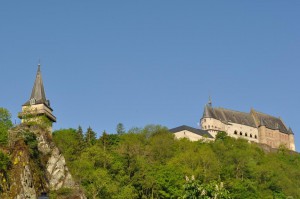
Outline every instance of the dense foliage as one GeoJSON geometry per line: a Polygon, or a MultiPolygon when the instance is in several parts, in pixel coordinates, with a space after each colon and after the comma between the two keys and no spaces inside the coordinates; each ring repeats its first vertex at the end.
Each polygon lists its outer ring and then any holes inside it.
{"type": "MultiPolygon", "coordinates": [[[[88,198],[212,198],[218,194],[217,198],[285,198],[289,196],[300,199],[300,155],[289,151],[283,148],[274,153],[266,153],[259,147],[244,140],[227,137],[225,133],[220,133],[215,142],[207,143],[201,141],[191,142],[186,139],[177,140],[165,127],[149,125],[142,129],[134,128],[125,133],[111,134],[104,133],[98,140],[90,127],[85,135],[81,129],[63,129],[53,133],[53,138],[65,157],[72,174],[85,190],[88,198]],[[192,176],[192,181],[185,178],[192,176]]],[[[117,129],[123,129],[121,125],[117,129]]]]}
{"type": "Polygon", "coordinates": [[[6,145],[8,141],[8,129],[12,127],[13,125],[11,121],[11,116],[10,112],[7,109],[0,107],[0,146],[2,146],[2,147],[6,145]]]}

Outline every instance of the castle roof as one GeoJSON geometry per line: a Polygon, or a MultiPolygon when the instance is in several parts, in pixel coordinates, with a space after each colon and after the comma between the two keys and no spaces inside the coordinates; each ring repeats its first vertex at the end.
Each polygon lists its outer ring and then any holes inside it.
{"type": "Polygon", "coordinates": [[[290,133],[284,123],[281,119],[264,113],[259,112],[253,109],[252,108],[251,112],[253,116],[257,122],[258,125],[256,126],[267,126],[265,127],[271,129],[275,130],[278,130],[283,133],[290,134],[290,133]],[[261,121],[263,121],[263,124],[261,124],[261,121]]]}
{"type": "Polygon", "coordinates": [[[213,137],[208,131],[204,130],[198,129],[184,125],[180,126],[175,128],[169,129],[170,132],[175,133],[185,130],[189,131],[198,135],[209,138],[213,138],[213,137]]]}
{"type": "Polygon", "coordinates": [[[50,104],[49,100],[47,100],[44,88],[41,72],[40,68],[40,64],[39,63],[38,68],[35,81],[34,84],[31,94],[30,99],[22,106],[27,106],[32,104],[44,104],[49,108],[52,110],[50,106],[50,104]]]}
{"type": "Polygon", "coordinates": [[[287,128],[281,119],[267,114],[256,111],[253,109],[248,113],[231,110],[223,108],[215,108],[207,106],[206,106],[204,110],[203,118],[213,118],[218,120],[226,124],[233,123],[240,124],[252,127],[257,128],[261,126],[265,126],[267,128],[275,130],[279,129],[278,130],[283,133],[289,134],[291,133],[287,128]]]}

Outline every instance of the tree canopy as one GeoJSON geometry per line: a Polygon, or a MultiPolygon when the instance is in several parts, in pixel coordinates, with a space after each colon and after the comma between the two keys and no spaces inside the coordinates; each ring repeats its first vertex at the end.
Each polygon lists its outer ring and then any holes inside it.
{"type": "Polygon", "coordinates": [[[300,173],[299,169],[300,163],[300,155],[289,151],[284,148],[272,153],[266,153],[258,146],[241,139],[236,139],[229,137],[223,132],[218,135],[216,141],[208,143],[202,141],[192,142],[186,139],[177,140],[166,128],[158,125],[149,125],[143,128],[134,128],[122,134],[110,134],[104,133],[91,145],[87,144],[79,150],[75,149],[79,142],[75,129],[65,129],[54,132],[53,137],[57,145],[61,149],[74,176],[85,190],[88,198],[271,198],[285,198],[289,196],[300,198],[300,173]],[[193,180],[187,181],[185,177],[193,176],[193,180]]]}

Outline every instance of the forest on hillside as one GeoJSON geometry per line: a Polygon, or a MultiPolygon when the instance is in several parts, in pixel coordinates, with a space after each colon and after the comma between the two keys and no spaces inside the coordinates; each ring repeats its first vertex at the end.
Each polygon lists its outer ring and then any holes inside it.
{"type": "Polygon", "coordinates": [[[120,130],[120,126],[116,127],[119,133],[113,134],[103,133],[101,137],[96,138],[96,134],[90,127],[84,134],[81,128],[76,129],[64,129],[53,132],[53,139],[64,154],[71,172],[84,189],[89,198],[213,198],[214,194],[221,198],[264,198],[286,198],[290,195],[294,198],[300,198],[300,155],[281,147],[277,152],[269,153],[264,152],[258,145],[249,143],[245,140],[228,137],[223,131],[218,134],[216,141],[208,143],[200,141],[192,142],[186,139],[176,140],[173,134],[169,132],[167,128],[157,125],[149,125],[143,128],[133,128],[127,132],[120,130]]]}
{"type": "MultiPolygon", "coordinates": [[[[90,127],[84,132],[80,126],[77,128],[61,129],[53,132],[53,140],[61,151],[73,176],[85,192],[87,197],[91,199],[102,198],[107,199],[114,198],[118,199],[167,198],[225,198],[246,198],[279,199],[288,198],[300,198],[300,154],[281,148],[275,152],[266,152],[257,145],[249,143],[245,140],[228,137],[225,132],[220,132],[214,142],[207,143],[202,141],[192,142],[186,139],[175,139],[173,134],[169,132],[167,128],[159,125],[148,125],[143,128],[135,128],[125,131],[122,124],[118,124],[115,134],[102,133],[100,137],[90,127]]],[[[0,176],[8,176],[11,163],[10,154],[6,151],[8,131],[12,126],[9,111],[0,107],[0,176]]],[[[67,198],[71,191],[66,188],[49,194],[51,198],[67,198]]],[[[27,144],[32,146],[33,140],[27,144]]],[[[0,193],[4,190],[0,187],[0,193]]]]}

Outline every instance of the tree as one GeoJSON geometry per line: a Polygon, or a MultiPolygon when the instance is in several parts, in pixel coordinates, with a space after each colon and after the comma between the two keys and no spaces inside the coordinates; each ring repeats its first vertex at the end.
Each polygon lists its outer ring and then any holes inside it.
{"type": "Polygon", "coordinates": [[[82,151],[84,149],[85,145],[85,143],[83,131],[81,126],[79,126],[76,132],[76,134],[77,132],[76,137],[78,141],[78,147],[77,147],[79,151],[82,151]]]}
{"type": "Polygon", "coordinates": [[[216,141],[219,140],[225,140],[228,136],[226,132],[222,131],[221,131],[217,133],[216,137],[216,141]]]}
{"type": "Polygon", "coordinates": [[[184,194],[182,198],[185,199],[230,199],[230,196],[229,191],[224,188],[223,182],[217,183],[219,182],[213,181],[212,181],[207,184],[201,184],[199,181],[195,180],[194,176],[190,177],[192,178],[190,180],[186,175],[186,182],[184,186],[184,194]]]}
{"type": "Polygon", "coordinates": [[[76,132],[77,132],[78,139],[83,141],[84,140],[84,136],[83,131],[81,126],[79,124],[79,126],[76,132]]]}
{"type": "Polygon", "coordinates": [[[88,145],[94,145],[96,141],[96,134],[92,129],[91,127],[88,127],[87,131],[85,135],[85,140],[88,145]]]}
{"type": "Polygon", "coordinates": [[[117,134],[124,134],[125,133],[125,129],[123,124],[122,123],[118,123],[116,128],[117,134]]]}
{"type": "Polygon", "coordinates": [[[12,121],[11,120],[11,115],[9,111],[7,109],[0,107],[0,145],[6,145],[8,141],[8,131],[13,125],[12,121]]]}
{"type": "Polygon", "coordinates": [[[63,129],[59,130],[53,132],[53,139],[56,144],[60,150],[64,155],[64,157],[69,161],[75,161],[80,153],[79,146],[79,141],[77,137],[78,134],[77,133],[75,129],[71,128],[67,129],[63,129]]]}

